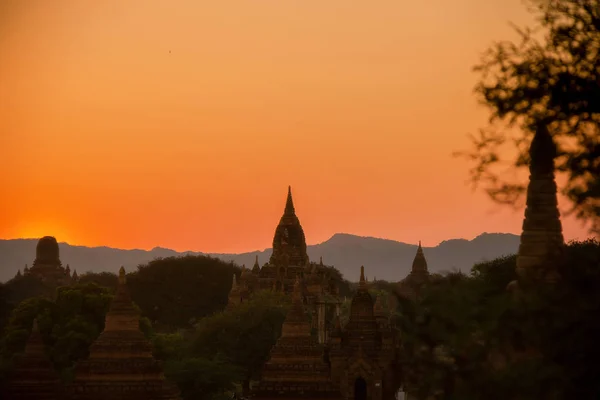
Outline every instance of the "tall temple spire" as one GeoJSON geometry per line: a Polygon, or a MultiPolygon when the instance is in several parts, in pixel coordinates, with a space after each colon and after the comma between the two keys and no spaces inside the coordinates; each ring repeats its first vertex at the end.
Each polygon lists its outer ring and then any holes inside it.
{"type": "Polygon", "coordinates": [[[557,148],[546,125],[539,125],[531,144],[530,151],[531,157],[529,183],[527,189],[527,199],[523,227],[517,259],[517,273],[522,278],[527,276],[548,281],[553,281],[559,276],[556,270],[557,262],[562,254],[564,247],[564,240],[557,200],[557,189],[554,171],[554,159],[557,154],[557,148]]]}
{"type": "Polygon", "coordinates": [[[427,273],[428,269],[427,262],[424,255],[423,249],[421,245],[421,241],[419,241],[419,243],[417,251],[415,257],[413,261],[411,272],[414,273],[427,273]]]}
{"type": "Polygon", "coordinates": [[[256,274],[260,273],[260,267],[258,259],[258,255],[256,255],[255,260],[255,262],[253,266],[252,271],[255,275],[256,274]]]}
{"type": "Polygon", "coordinates": [[[125,285],[126,283],[126,274],[125,270],[123,266],[121,266],[119,270],[119,272],[118,281],[119,285],[125,285]]]}
{"type": "Polygon", "coordinates": [[[299,220],[296,215],[291,193],[291,188],[289,186],[285,209],[283,214],[275,231],[273,242],[273,251],[269,263],[273,265],[298,266],[305,266],[309,264],[305,235],[299,220]]]}
{"type": "Polygon", "coordinates": [[[284,214],[287,215],[295,215],[295,210],[292,197],[291,186],[288,186],[288,191],[285,208],[284,214]]]}
{"type": "Polygon", "coordinates": [[[360,272],[359,289],[360,290],[366,290],[367,288],[364,271],[364,266],[361,266],[360,272]]]}

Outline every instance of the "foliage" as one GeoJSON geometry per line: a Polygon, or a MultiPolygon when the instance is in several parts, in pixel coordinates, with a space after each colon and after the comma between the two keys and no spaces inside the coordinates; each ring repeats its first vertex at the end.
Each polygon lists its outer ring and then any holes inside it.
{"type": "Polygon", "coordinates": [[[529,0],[532,12],[537,16],[538,26],[534,29],[517,30],[521,43],[499,42],[490,48],[475,69],[482,77],[475,90],[482,103],[489,107],[491,114],[490,126],[480,131],[480,137],[472,137],[474,149],[465,155],[476,164],[471,171],[472,182],[485,184],[489,195],[497,201],[513,205],[525,191],[525,185],[502,179],[493,168],[501,162],[502,146],[507,145],[518,151],[512,165],[516,170],[528,165],[530,159],[529,148],[535,129],[539,126],[548,126],[559,148],[555,169],[566,173],[567,181],[562,191],[572,201],[572,210],[578,218],[591,221],[593,229],[600,229],[600,122],[600,40],[600,0],[529,0]],[[497,130],[498,125],[511,128],[516,124],[521,128],[515,136],[497,130]],[[544,39],[536,40],[541,32],[544,39]]]}
{"type": "Polygon", "coordinates": [[[156,331],[171,331],[182,328],[190,328],[198,319],[223,309],[227,303],[234,265],[209,256],[183,256],[158,259],[152,261],[145,265],[138,266],[138,270],[128,275],[128,284],[133,300],[140,308],[144,316],[150,318],[156,331]]]}
{"type": "Polygon", "coordinates": [[[236,383],[245,383],[246,388],[251,379],[256,379],[269,356],[270,351],[279,336],[288,305],[288,299],[285,295],[266,291],[255,293],[250,300],[235,307],[204,318],[191,330],[180,331],[175,333],[160,333],[153,336],[154,356],[165,361],[165,372],[168,377],[178,383],[184,399],[206,399],[224,396],[227,391],[234,390],[236,383]]]}
{"type": "Polygon", "coordinates": [[[8,303],[13,307],[20,303],[22,301],[26,299],[41,296],[47,296],[49,297],[54,295],[56,287],[45,283],[36,277],[31,275],[24,275],[26,276],[16,277],[5,283],[6,294],[8,303]]]}
{"type": "Polygon", "coordinates": [[[256,378],[263,365],[267,361],[270,350],[281,333],[281,327],[286,314],[289,300],[285,295],[268,291],[256,292],[251,300],[226,311],[201,320],[192,339],[191,349],[193,353],[210,358],[220,354],[243,370],[247,379],[256,378]]]}
{"type": "Polygon", "coordinates": [[[89,283],[94,283],[102,287],[105,287],[114,290],[117,286],[118,282],[118,278],[116,274],[108,272],[98,272],[100,273],[92,272],[87,272],[79,276],[78,284],[82,284],[89,283]]]}
{"type": "Polygon", "coordinates": [[[596,398],[600,395],[600,383],[596,378],[600,372],[595,360],[600,356],[596,341],[600,334],[600,323],[595,316],[600,312],[600,243],[593,241],[571,243],[567,248],[567,257],[561,271],[562,278],[556,285],[549,287],[545,285],[524,286],[517,296],[506,290],[508,284],[516,278],[515,270],[516,256],[511,256],[475,265],[469,276],[454,272],[447,274],[429,284],[418,299],[411,301],[401,298],[397,299],[402,317],[398,326],[402,335],[405,384],[419,397],[468,400],[490,398],[531,399],[596,398]]]}
{"type": "Polygon", "coordinates": [[[223,396],[227,392],[235,389],[235,381],[240,379],[242,375],[242,371],[237,367],[227,362],[224,358],[214,358],[216,359],[198,358],[187,358],[180,360],[173,360],[166,363],[165,368],[166,375],[173,381],[177,383],[182,393],[183,400],[195,400],[212,399],[219,395],[223,396]]]}

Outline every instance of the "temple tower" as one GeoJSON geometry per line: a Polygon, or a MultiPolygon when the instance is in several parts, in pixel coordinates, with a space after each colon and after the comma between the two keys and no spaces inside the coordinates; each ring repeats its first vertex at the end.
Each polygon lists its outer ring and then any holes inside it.
{"type": "Polygon", "coordinates": [[[52,284],[57,286],[70,284],[71,281],[70,272],[63,268],[60,259],[59,247],[56,238],[49,236],[45,236],[38,241],[36,248],[36,257],[32,266],[27,272],[27,275],[35,277],[46,283],[52,284]]]}
{"type": "Polygon", "coordinates": [[[525,214],[519,249],[517,257],[517,272],[520,278],[530,278],[535,280],[552,281],[558,279],[557,265],[564,252],[564,241],[557,200],[557,189],[554,171],[554,159],[557,153],[556,145],[546,126],[540,125],[532,141],[530,149],[531,162],[529,167],[530,171],[525,214]]]}
{"type": "Polygon", "coordinates": [[[153,358],[151,345],[139,328],[139,313],[133,306],[126,283],[125,270],[121,266],[117,290],[105,320],[105,329],[90,348],[90,355],[88,359],[78,363],[75,369],[75,379],[69,390],[72,400],[178,400],[179,396],[177,388],[165,379],[162,368],[162,363],[153,358]]]}
{"type": "Polygon", "coordinates": [[[255,262],[252,269],[252,273],[256,275],[259,275],[261,269],[258,260],[258,254],[255,259],[255,262]]]}
{"type": "Polygon", "coordinates": [[[287,265],[302,266],[308,264],[309,260],[307,253],[307,249],[305,235],[299,220],[295,213],[291,190],[291,185],[288,189],[288,193],[284,212],[276,229],[273,241],[273,252],[269,262],[274,265],[278,265],[282,264],[284,257],[287,265]]]}
{"type": "Polygon", "coordinates": [[[419,242],[416,254],[412,264],[411,272],[402,280],[398,283],[398,291],[400,295],[409,298],[413,298],[419,294],[421,288],[429,279],[429,275],[427,263],[421,243],[421,240],[419,242]]]}
{"type": "Polygon", "coordinates": [[[26,345],[24,353],[17,358],[14,372],[10,375],[5,398],[15,400],[62,400],[64,397],[63,389],[58,374],[46,353],[44,344],[36,320],[34,320],[32,330],[26,345]]]}
{"type": "Polygon", "coordinates": [[[399,386],[394,374],[394,367],[395,354],[393,346],[394,340],[393,334],[387,324],[378,324],[373,297],[369,294],[363,266],[361,269],[359,286],[351,302],[349,321],[340,333],[339,327],[334,328],[331,337],[329,357],[332,370],[332,379],[338,382],[343,398],[349,400],[358,398],[374,400],[392,399],[399,386]]]}
{"type": "Polygon", "coordinates": [[[282,326],[282,334],[271,352],[269,360],[263,368],[262,378],[254,392],[254,398],[260,400],[285,398],[290,399],[340,399],[340,393],[330,380],[329,368],[323,358],[323,348],[316,343],[310,333],[310,325],[303,308],[300,278],[296,278],[292,295],[292,305],[282,326]]]}

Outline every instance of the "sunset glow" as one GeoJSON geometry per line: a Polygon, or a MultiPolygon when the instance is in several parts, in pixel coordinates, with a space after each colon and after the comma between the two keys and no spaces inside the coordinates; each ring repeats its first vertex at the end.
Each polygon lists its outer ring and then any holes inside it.
{"type": "MultiPolygon", "coordinates": [[[[493,40],[516,38],[508,21],[521,25],[532,22],[520,0],[460,0],[351,2],[343,1],[210,1],[108,0],[97,2],[70,0],[7,0],[0,5],[0,167],[4,172],[0,178],[0,238],[53,236],[73,244],[149,249],[155,246],[209,252],[241,252],[270,247],[276,225],[284,207],[288,184],[292,186],[295,206],[309,244],[322,242],[338,231],[433,246],[448,238],[472,238],[484,232],[520,232],[523,212],[493,204],[481,190],[473,191],[467,184],[469,164],[451,153],[469,146],[467,136],[486,124],[487,110],[477,104],[472,92],[477,76],[470,70],[493,40]]],[[[578,220],[563,218],[566,240],[589,236],[578,220]]]]}

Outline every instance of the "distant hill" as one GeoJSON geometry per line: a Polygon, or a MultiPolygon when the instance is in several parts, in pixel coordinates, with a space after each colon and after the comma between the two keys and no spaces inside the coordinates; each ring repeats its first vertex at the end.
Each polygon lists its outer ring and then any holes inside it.
{"type": "MultiPolygon", "coordinates": [[[[307,246],[310,259],[317,262],[321,256],[325,264],[337,267],[348,280],[354,281],[358,279],[360,265],[364,265],[367,277],[395,281],[399,280],[406,276],[410,270],[417,246],[391,240],[338,233],[323,243],[307,246]]],[[[472,240],[454,239],[445,241],[434,247],[424,247],[424,252],[431,272],[449,271],[453,269],[469,270],[474,263],[484,260],[490,260],[503,255],[515,254],[518,250],[519,236],[511,234],[493,233],[484,233],[472,240]]],[[[104,247],[73,246],[66,243],[59,243],[61,260],[64,265],[68,264],[80,274],[89,271],[100,272],[104,271],[116,272],[121,265],[130,270],[155,258],[194,254],[206,254],[208,253],[180,252],[158,247],[151,250],[127,250],[104,247]]],[[[13,240],[0,240],[0,281],[4,282],[10,279],[27,264],[31,266],[35,256],[36,239],[15,239],[13,240]]],[[[272,250],[267,250],[236,254],[207,254],[228,261],[232,261],[239,265],[252,266],[257,254],[261,265],[268,261],[272,250]]]]}

